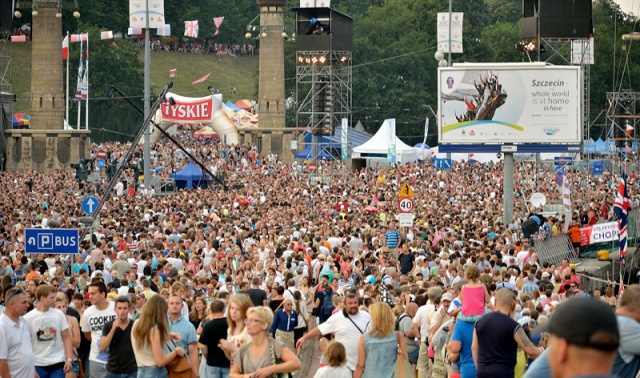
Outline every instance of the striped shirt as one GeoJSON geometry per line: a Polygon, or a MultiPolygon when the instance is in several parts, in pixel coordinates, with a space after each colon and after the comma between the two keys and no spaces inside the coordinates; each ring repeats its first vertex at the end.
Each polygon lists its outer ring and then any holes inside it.
{"type": "Polygon", "coordinates": [[[397,230],[389,230],[391,231],[387,231],[385,235],[386,245],[387,248],[394,249],[398,246],[401,236],[400,232],[397,230]]]}

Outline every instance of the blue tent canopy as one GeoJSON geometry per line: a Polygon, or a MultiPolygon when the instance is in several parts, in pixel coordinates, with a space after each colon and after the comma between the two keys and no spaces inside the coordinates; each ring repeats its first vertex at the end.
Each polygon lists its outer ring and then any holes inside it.
{"type": "Polygon", "coordinates": [[[207,187],[211,178],[208,174],[203,175],[203,172],[191,161],[187,166],[178,172],[169,175],[170,179],[175,179],[177,189],[187,188],[185,189],[190,189],[194,187],[207,187]]]}
{"type": "MultiPolygon", "coordinates": [[[[342,126],[337,126],[334,130],[334,135],[329,137],[321,136],[318,142],[318,158],[323,159],[330,159],[332,158],[330,150],[340,150],[342,145],[342,126]]],[[[365,143],[371,139],[372,135],[368,133],[349,127],[347,133],[349,148],[355,148],[365,143]]],[[[311,132],[305,131],[305,149],[294,156],[295,158],[308,160],[312,158],[312,136],[311,132]]]]}
{"type": "Polygon", "coordinates": [[[226,107],[234,111],[235,112],[239,111],[240,109],[229,100],[225,103],[225,105],[226,107]]]}
{"type": "Polygon", "coordinates": [[[424,149],[430,149],[430,146],[425,143],[418,143],[414,145],[414,148],[423,148],[423,144],[424,145],[424,149]]]}
{"type": "MultiPolygon", "coordinates": [[[[337,148],[341,147],[338,145],[334,146],[330,140],[326,137],[320,136],[319,139],[317,148],[318,152],[317,158],[322,159],[330,159],[331,155],[326,149],[337,148]]],[[[295,159],[313,160],[312,151],[312,134],[309,132],[305,132],[305,149],[295,155],[295,159]]]]}

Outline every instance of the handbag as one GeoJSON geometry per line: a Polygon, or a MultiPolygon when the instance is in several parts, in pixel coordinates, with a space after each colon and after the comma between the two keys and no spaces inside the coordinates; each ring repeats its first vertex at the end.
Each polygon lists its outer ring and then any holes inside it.
{"type": "MultiPolygon", "coordinates": [[[[271,356],[272,364],[275,365],[283,361],[277,359],[276,357],[274,345],[275,341],[271,339],[269,339],[269,347],[271,356]]],[[[274,373],[272,378],[287,378],[289,377],[289,373],[274,373]]]]}
{"type": "MultiPolygon", "coordinates": [[[[402,353],[401,348],[399,342],[397,342],[397,358],[393,378],[415,378],[415,373],[413,368],[410,362],[406,359],[402,353]]],[[[397,339],[399,336],[397,332],[396,332],[397,339]]]]}
{"type": "MultiPolygon", "coordinates": [[[[169,378],[198,378],[192,368],[191,364],[186,355],[181,356],[177,355],[166,367],[169,378]]],[[[167,348],[171,351],[173,350],[169,347],[167,348]]],[[[175,342],[174,344],[174,350],[175,348],[175,342]]]]}

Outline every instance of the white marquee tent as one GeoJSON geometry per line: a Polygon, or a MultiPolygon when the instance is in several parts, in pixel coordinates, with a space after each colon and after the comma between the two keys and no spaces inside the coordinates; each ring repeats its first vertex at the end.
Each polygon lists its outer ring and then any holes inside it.
{"type": "MultiPolygon", "coordinates": [[[[352,159],[367,159],[369,167],[377,164],[384,165],[388,164],[387,159],[387,155],[390,137],[389,136],[390,128],[388,123],[392,120],[385,120],[383,124],[372,138],[367,142],[353,149],[352,159]]],[[[418,161],[420,154],[419,149],[410,146],[406,144],[396,136],[396,161],[399,163],[406,163],[418,161]]]]}

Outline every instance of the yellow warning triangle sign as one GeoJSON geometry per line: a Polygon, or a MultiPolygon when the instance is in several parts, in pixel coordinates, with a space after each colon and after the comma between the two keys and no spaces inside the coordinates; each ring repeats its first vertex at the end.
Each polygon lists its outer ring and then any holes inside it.
{"type": "Polygon", "coordinates": [[[398,197],[402,198],[403,197],[414,197],[414,193],[408,183],[404,183],[404,184],[398,193],[398,197]]]}

